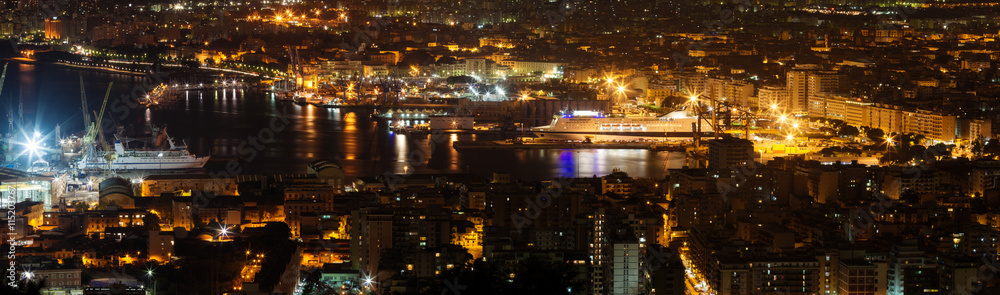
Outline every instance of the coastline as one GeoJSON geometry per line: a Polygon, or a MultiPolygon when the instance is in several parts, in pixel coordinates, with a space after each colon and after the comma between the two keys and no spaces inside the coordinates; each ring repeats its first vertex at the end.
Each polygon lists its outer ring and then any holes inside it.
{"type": "Polygon", "coordinates": [[[75,65],[62,62],[46,62],[40,61],[33,59],[21,57],[15,57],[11,58],[2,58],[8,61],[17,63],[34,64],[40,64],[53,65],[83,70],[95,71],[100,72],[113,73],[134,75],[141,76],[149,74],[147,73],[135,72],[129,71],[119,70],[101,67],[75,65]]]}

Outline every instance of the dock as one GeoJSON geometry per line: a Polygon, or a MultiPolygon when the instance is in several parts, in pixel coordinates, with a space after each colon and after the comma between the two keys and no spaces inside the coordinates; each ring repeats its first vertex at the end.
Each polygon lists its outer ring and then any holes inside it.
{"type": "Polygon", "coordinates": [[[456,150],[469,149],[647,149],[653,151],[684,151],[684,145],[673,145],[668,149],[663,143],[651,142],[624,142],[594,143],[572,142],[523,142],[519,143],[500,141],[454,141],[453,146],[456,150]]]}

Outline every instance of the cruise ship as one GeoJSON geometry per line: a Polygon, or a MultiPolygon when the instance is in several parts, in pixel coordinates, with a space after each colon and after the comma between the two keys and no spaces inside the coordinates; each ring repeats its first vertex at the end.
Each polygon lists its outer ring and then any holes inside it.
{"type": "MultiPolygon", "coordinates": [[[[580,111],[555,117],[549,125],[530,128],[532,132],[541,139],[567,140],[662,140],[670,138],[678,138],[691,137],[695,134],[693,125],[698,119],[683,110],[679,110],[660,116],[606,116],[599,113],[587,111],[580,111]]],[[[702,118],[701,131],[704,133],[713,131],[709,120],[702,118]]]]}
{"type": "MultiPolygon", "coordinates": [[[[127,150],[120,141],[114,141],[114,155],[111,162],[111,170],[158,170],[181,169],[195,169],[202,168],[211,156],[196,156],[188,152],[186,145],[176,146],[173,140],[164,132],[162,136],[169,142],[169,149],[133,150],[127,150]]],[[[95,151],[90,153],[86,153],[79,162],[78,167],[85,170],[99,170],[108,168],[108,162],[101,152],[95,151]]]]}

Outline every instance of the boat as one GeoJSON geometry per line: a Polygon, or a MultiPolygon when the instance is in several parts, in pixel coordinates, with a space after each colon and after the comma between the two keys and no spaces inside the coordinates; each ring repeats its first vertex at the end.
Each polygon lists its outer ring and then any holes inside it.
{"type": "Polygon", "coordinates": [[[86,153],[78,163],[78,168],[86,170],[99,170],[108,168],[110,159],[110,168],[115,171],[128,170],[160,170],[183,169],[198,169],[203,167],[211,156],[197,156],[190,153],[185,145],[176,145],[173,139],[166,135],[166,131],[162,130],[156,141],[164,140],[169,144],[169,148],[144,150],[134,149],[126,149],[123,143],[119,140],[115,140],[113,154],[105,155],[96,151],[86,153]]]}
{"type": "Polygon", "coordinates": [[[145,107],[150,108],[156,107],[162,104],[172,103],[178,101],[179,99],[174,90],[164,84],[160,84],[142,98],[139,98],[139,103],[145,107]]]}
{"type": "MultiPolygon", "coordinates": [[[[555,115],[551,124],[530,128],[533,134],[542,139],[586,141],[623,140],[664,140],[670,138],[691,138],[695,133],[694,125],[698,119],[684,110],[678,110],[662,116],[639,115],[635,116],[608,116],[594,111],[578,111],[571,114],[555,115]]],[[[703,135],[713,132],[710,121],[702,118],[701,131],[703,135]]]]}

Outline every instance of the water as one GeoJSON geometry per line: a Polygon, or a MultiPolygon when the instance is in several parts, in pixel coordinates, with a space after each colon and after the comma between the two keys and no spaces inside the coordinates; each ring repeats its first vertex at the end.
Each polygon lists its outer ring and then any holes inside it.
{"type": "MultiPolygon", "coordinates": [[[[279,101],[269,93],[247,90],[189,91],[174,105],[151,110],[128,108],[127,97],[149,83],[143,76],[83,70],[53,65],[11,63],[0,100],[4,117],[11,106],[17,118],[17,95],[23,95],[23,118],[26,126],[37,126],[40,131],[50,135],[56,124],[60,124],[63,136],[83,130],[80,108],[79,75],[84,75],[89,110],[98,110],[109,82],[114,82],[105,117],[140,134],[149,134],[149,123],[167,126],[171,136],[188,144],[191,152],[198,155],[213,155],[205,170],[217,173],[227,170],[242,173],[304,173],[307,164],[318,159],[336,159],[350,177],[372,176],[384,173],[454,173],[467,172],[489,177],[494,172],[507,172],[516,178],[531,180],[550,179],[554,177],[606,175],[616,168],[638,177],[664,177],[666,170],[684,165],[683,154],[642,150],[579,149],[485,150],[455,150],[450,143],[459,140],[475,140],[475,135],[451,134],[434,145],[429,135],[409,136],[389,132],[386,122],[371,119],[370,110],[330,109],[296,105],[279,101]],[[276,119],[282,113],[287,121],[276,119]]],[[[6,132],[7,123],[0,130],[6,132]]]]}

